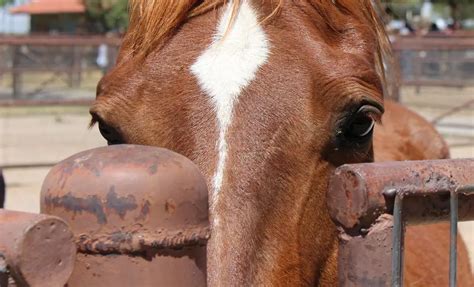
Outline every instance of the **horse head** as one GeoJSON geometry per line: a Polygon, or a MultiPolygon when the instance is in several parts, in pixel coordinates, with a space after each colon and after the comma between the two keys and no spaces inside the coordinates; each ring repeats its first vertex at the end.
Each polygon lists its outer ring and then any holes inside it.
{"type": "Polygon", "coordinates": [[[194,161],[206,177],[210,192],[209,196],[212,234],[208,247],[208,281],[210,285],[324,285],[333,286],[336,279],[337,231],[329,216],[326,206],[326,192],[329,174],[338,166],[345,163],[369,162],[373,160],[372,137],[375,123],[383,114],[383,73],[382,58],[387,49],[387,43],[373,3],[369,0],[306,1],[214,0],[144,1],[136,0],[131,2],[131,21],[115,68],[102,79],[97,89],[97,99],[91,110],[93,121],[110,144],[129,143],[164,147],[182,154],[194,161]]]}

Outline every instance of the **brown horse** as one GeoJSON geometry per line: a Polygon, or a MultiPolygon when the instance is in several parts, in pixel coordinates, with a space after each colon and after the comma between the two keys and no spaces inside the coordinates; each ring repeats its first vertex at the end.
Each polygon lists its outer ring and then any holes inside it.
{"type": "MultiPolygon", "coordinates": [[[[291,285],[336,286],[337,231],[329,217],[325,202],[328,177],[336,167],[344,163],[369,162],[373,160],[373,129],[383,112],[383,75],[382,58],[388,54],[388,44],[371,0],[295,1],[227,0],[131,0],[131,21],[116,67],[99,83],[96,102],[91,109],[93,122],[98,122],[100,131],[110,144],[127,143],[161,146],[185,155],[197,164],[208,180],[212,234],[208,247],[208,284],[212,286],[291,285]]],[[[379,159],[420,159],[430,157],[446,157],[446,146],[428,124],[404,109],[390,104],[385,127],[378,126],[375,142],[375,157],[379,159]],[[425,137],[420,140],[427,145],[419,146],[408,123],[416,124],[425,137]]],[[[438,269],[438,259],[416,259],[420,273],[438,269]]],[[[465,250],[461,248],[460,281],[465,285],[470,278],[465,250]]],[[[425,286],[433,286],[447,281],[411,277],[412,272],[408,272],[407,279],[425,286]]],[[[414,236],[439,240],[417,232],[414,236]]]]}

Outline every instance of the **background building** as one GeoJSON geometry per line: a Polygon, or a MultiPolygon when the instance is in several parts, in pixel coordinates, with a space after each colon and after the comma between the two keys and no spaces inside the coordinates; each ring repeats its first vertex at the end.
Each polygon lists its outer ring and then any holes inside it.
{"type": "Polygon", "coordinates": [[[30,31],[30,16],[26,14],[22,14],[14,15],[16,14],[11,14],[9,10],[14,6],[20,5],[29,2],[26,0],[15,0],[13,4],[10,4],[0,8],[0,34],[28,34],[30,31]]]}
{"type": "Polygon", "coordinates": [[[33,0],[22,5],[13,7],[9,11],[13,14],[25,14],[30,15],[30,33],[50,33],[75,34],[85,26],[86,18],[85,14],[86,8],[82,0],[33,0]]]}

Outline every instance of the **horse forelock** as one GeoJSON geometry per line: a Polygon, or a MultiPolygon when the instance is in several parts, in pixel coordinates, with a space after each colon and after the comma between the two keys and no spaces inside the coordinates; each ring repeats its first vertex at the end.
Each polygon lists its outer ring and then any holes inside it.
{"type": "MultiPolygon", "coordinates": [[[[132,47],[132,53],[136,56],[143,56],[160,47],[172,36],[175,31],[189,19],[217,8],[227,3],[232,4],[232,12],[229,25],[233,23],[241,5],[248,0],[130,0],[130,26],[125,39],[132,47]]],[[[316,9],[333,33],[340,33],[339,24],[333,16],[337,13],[349,14],[358,18],[366,24],[373,34],[376,42],[376,62],[381,78],[385,78],[383,62],[391,58],[390,45],[381,18],[382,10],[378,1],[374,0],[306,0],[316,9]]],[[[277,14],[285,0],[271,0],[274,8],[270,14],[261,19],[263,23],[277,14]]],[[[267,1],[261,0],[262,5],[267,1]]]]}

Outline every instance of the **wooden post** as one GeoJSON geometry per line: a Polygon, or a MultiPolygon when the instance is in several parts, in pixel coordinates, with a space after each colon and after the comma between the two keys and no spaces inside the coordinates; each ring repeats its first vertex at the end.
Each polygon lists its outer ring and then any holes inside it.
{"type": "Polygon", "coordinates": [[[418,50],[414,50],[415,57],[414,58],[414,80],[416,89],[416,92],[417,96],[420,92],[421,78],[420,80],[422,73],[422,58],[421,53],[427,53],[424,51],[418,50]]]}
{"type": "Polygon", "coordinates": [[[13,98],[15,99],[19,99],[22,95],[22,78],[20,65],[21,47],[22,46],[17,45],[13,45],[12,47],[13,51],[12,72],[12,90],[13,98]]]}
{"type": "Polygon", "coordinates": [[[108,54],[108,65],[105,72],[107,72],[109,71],[115,66],[118,54],[118,46],[110,44],[108,44],[108,50],[107,48],[108,54]]]}
{"type": "Polygon", "coordinates": [[[81,65],[82,51],[81,46],[73,46],[72,49],[72,61],[71,68],[69,74],[69,86],[72,87],[79,87],[81,82],[82,74],[81,76],[82,69],[81,65]]]}

